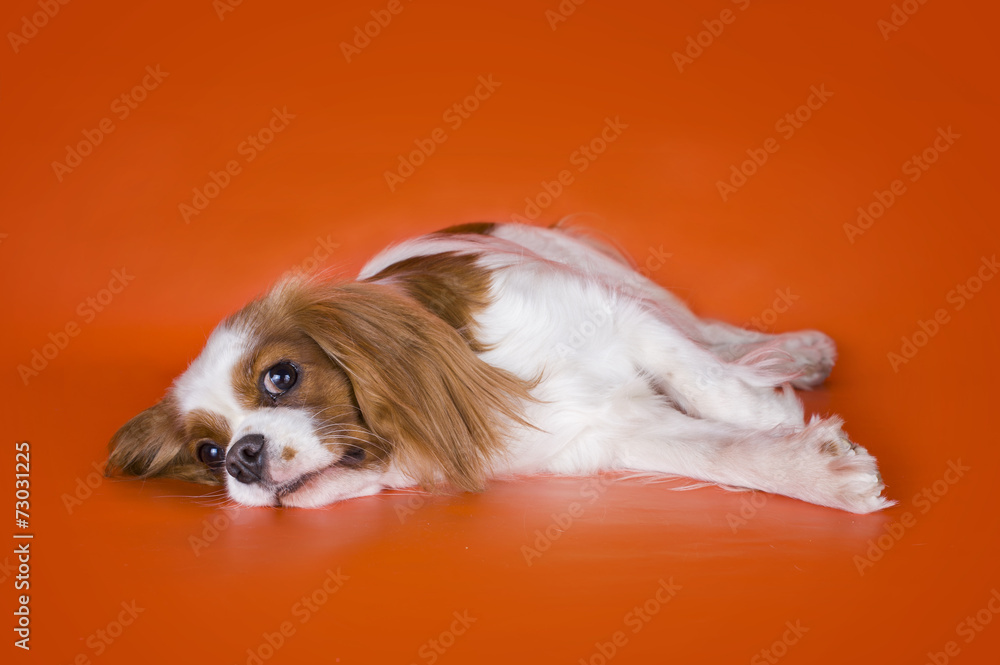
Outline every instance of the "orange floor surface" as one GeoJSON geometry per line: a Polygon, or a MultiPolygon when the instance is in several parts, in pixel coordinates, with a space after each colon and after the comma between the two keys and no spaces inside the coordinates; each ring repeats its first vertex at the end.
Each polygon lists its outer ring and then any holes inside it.
{"type": "Polygon", "coordinates": [[[246,663],[477,663],[788,663],[1000,663],[997,398],[999,282],[997,16],[990,3],[913,0],[820,3],[707,0],[672,3],[565,0],[489,3],[388,0],[337,2],[11,0],[0,11],[7,44],[0,60],[3,166],[0,230],[4,380],[1,391],[6,514],[0,558],[5,663],[246,663]],[[534,477],[463,495],[382,494],[316,510],[240,509],[200,485],[103,480],[107,440],[122,423],[158,399],[199,350],[214,325],[290,268],[332,269],[348,277],[385,244],[448,225],[477,220],[552,222],[567,216],[619,240],[649,276],[678,293],[703,315],[773,331],[819,328],[838,340],[840,360],[827,386],[803,396],[811,413],[841,413],[851,436],[878,457],[895,508],[863,517],[778,496],[605,479],[534,477]],[[30,453],[30,482],[17,487],[17,451],[30,453]]]}

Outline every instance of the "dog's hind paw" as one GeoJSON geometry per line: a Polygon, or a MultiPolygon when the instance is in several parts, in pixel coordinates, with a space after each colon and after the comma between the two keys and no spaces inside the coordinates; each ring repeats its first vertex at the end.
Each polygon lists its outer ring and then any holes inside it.
{"type": "Polygon", "coordinates": [[[790,382],[797,388],[811,388],[819,385],[830,375],[836,359],[836,344],[829,336],[817,331],[808,330],[780,335],[778,339],[780,348],[789,354],[791,358],[789,365],[797,370],[797,377],[790,382]]]}

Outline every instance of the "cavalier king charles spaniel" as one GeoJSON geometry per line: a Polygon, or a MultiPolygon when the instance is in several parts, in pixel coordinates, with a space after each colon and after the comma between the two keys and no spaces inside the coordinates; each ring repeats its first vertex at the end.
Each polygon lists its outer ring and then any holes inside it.
{"type": "Polygon", "coordinates": [[[844,434],[840,417],[806,419],[793,389],[817,386],[828,376],[835,359],[834,341],[816,330],[771,335],[696,317],[679,299],[641,275],[622,253],[577,229],[479,223],[453,227],[390,247],[367,264],[355,282],[337,283],[300,276],[289,277],[216,327],[203,350],[160,401],[125,424],[110,441],[109,475],[163,477],[225,485],[232,500],[244,505],[316,507],[393,488],[481,490],[491,477],[538,473],[585,475],[608,470],[666,474],[776,493],[859,514],[890,506],[874,457],[844,434]]]}

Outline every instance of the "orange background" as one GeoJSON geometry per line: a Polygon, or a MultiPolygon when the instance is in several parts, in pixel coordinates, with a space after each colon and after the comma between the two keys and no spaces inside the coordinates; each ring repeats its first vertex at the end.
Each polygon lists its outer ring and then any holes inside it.
{"type": "Polygon", "coordinates": [[[0,9],[3,159],[0,265],[3,272],[3,437],[12,471],[15,441],[31,442],[31,653],[13,648],[14,542],[1,553],[5,650],[21,663],[254,662],[247,650],[278,663],[600,663],[621,631],[611,662],[746,662],[821,663],[926,663],[931,653],[962,664],[997,662],[1000,619],[971,634],[960,625],[969,616],[993,619],[990,596],[999,587],[996,485],[996,330],[1000,281],[986,282],[972,299],[948,294],[998,251],[995,198],[997,169],[996,17],[983,3],[908,2],[913,15],[883,38],[892,2],[587,2],[551,27],[558,2],[408,2],[349,63],[340,47],[389,3],[241,3],[220,16],[210,0],[169,2],[69,2],[34,32],[22,22],[41,10],[35,1],[13,0],[0,9]],[[811,411],[841,413],[851,435],[877,455],[896,508],[862,517],[780,497],[619,481],[595,492],[593,479],[539,478],[497,483],[479,496],[379,495],[312,511],[232,508],[202,487],[166,482],[102,482],[92,471],[115,428],[157,399],[197,352],[215,323],[286,271],[323,252],[317,238],[338,246],[321,264],[350,275],[385,244],[458,222],[511,219],[565,169],[574,177],[535,220],[546,224],[568,215],[619,240],[659,282],[674,289],[701,313],[741,324],[758,318],[777,331],[816,327],[838,339],[841,359],[827,387],[804,396],[811,411]],[[392,192],[384,174],[440,126],[448,138],[392,192]],[[178,209],[232,159],[240,172],[187,224],[178,209]],[[844,229],[898,178],[905,191],[852,243],[844,229]],[[770,140],[779,148],[724,202],[717,185],[770,140]],[[275,107],[295,116],[251,162],[239,146],[267,124],[275,107]],[[442,115],[475,91],[480,75],[500,84],[456,129],[442,115]],[[628,125],[584,171],[574,152],[598,137],[607,117],[628,125]],[[338,569],[350,579],[303,623],[300,602],[338,569]],[[107,118],[113,127],[70,173],[52,167],[107,118]],[[939,129],[959,135],[914,182],[905,163],[932,146],[939,129]],[[831,94],[791,135],[775,124],[809,100],[813,85],[831,94]],[[888,361],[941,309],[946,319],[903,366],[888,361]],[[142,83],[148,66],[166,73],[123,118],[120,97],[142,83]],[[26,383],[19,371],[52,336],[65,345],[26,383]],[[680,71],[673,57],[700,34],[705,47],[680,71]],[[554,538],[529,567],[523,553],[547,528],[554,538]],[[122,268],[133,278],[119,294],[101,293],[122,268]],[[665,605],[654,599],[660,579],[680,587],[665,605]],[[576,501],[584,511],[564,528],[551,527],[576,501]],[[632,610],[646,603],[658,613],[637,623],[632,610]],[[134,621],[121,613],[123,601],[143,609],[134,621]],[[454,622],[455,611],[476,619],[466,630],[454,622]],[[948,474],[949,462],[969,468],[959,477],[948,474]],[[107,302],[89,314],[88,297],[107,302]],[[873,565],[857,567],[872,546],[873,565]],[[286,620],[294,633],[274,637],[286,620]]]}

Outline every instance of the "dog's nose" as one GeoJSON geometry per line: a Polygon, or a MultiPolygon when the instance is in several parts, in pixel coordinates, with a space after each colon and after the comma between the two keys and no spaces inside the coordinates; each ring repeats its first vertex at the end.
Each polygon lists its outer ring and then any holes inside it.
{"type": "Polygon", "coordinates": [[[247,434],[239,439],[231,448],[226,455],[226,471],[240,483],[250,484],[261,480],[264,458],[263,451],[266,440],[262,434],[247,434]]]}

